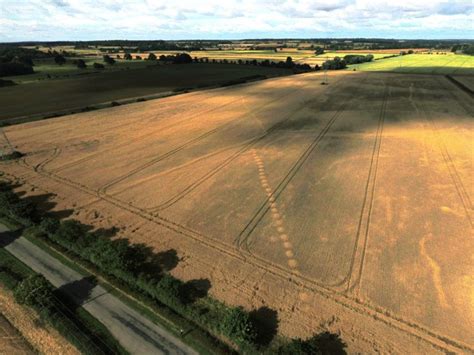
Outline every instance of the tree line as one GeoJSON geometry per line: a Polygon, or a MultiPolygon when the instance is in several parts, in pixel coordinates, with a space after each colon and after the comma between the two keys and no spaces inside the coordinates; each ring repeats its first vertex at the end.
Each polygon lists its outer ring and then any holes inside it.
{"type": "Polygon", "coordinates": [[[33,62],[33,58],[37,58],[46,57],[47,54],[33,49],[29,49],[18,47],[6,47],[2,46],[0,49],[0,77],[6,76],[31,74],[34,72],[33,68],[34,64],[33,62]]]}
{"type": "Polygon", "coordinates": [[[458,44],[454,46],[453,46],[451,50],[452,52],[457,53],[459,52],[465,54],[470,55],[474,55],[474,44],[458,44]]]}

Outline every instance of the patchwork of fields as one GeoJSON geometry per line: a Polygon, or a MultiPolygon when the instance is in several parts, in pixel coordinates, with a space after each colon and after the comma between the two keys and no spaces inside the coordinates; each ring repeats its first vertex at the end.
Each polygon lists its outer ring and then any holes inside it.
{"type": "Polygon", "coordinates": [[[120,235],[160,250],[175,248],[183,260],[174,271],[180,278],[210,278],[213,294],[227,302],[256,307],[265,304],[279,311],[280,331],[302,337],[315,329],[335,327],[345,333],[351,351],[365,351],[369,349],[419,351],[473,351],[474,289],[472,181],[473,99],[442,76],[347,72],[330,72],[329,85],[321,86],[322,74],[306,74],[205,91],[5,128],[5,132],[12,144],[27,156],[17,163],[2,163],[0,170],[31,187],[26,194],[52,195],[57,210],[75,209],[74,217],[98,227],[120,227],[120,235]],[[361,329],[370,329],[374,339],[360,337],[361,329]],[[327,311],[337,320],[329,321],[324,318],[327,311]]]}

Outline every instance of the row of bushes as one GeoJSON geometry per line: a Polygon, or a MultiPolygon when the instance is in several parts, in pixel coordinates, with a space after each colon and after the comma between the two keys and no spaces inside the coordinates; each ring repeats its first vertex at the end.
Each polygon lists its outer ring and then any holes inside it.
{"type": "MultiPolygon", "coordinates": [[[[160,256],[154,253],[150,247],[142,244],[131,244],[127,239],[111,239],[105,232],[91,231],[89,227],[75,220],[70,219],[61,222],[55,218],[41,216],[32,204],[20,199],[11,189],[11,185],[4,183],[0,183],[0,212],[8,215],[28,225],[35,225],[41,232],[45,238],[81,259],[91,264],[104,275],[117,281],[132,290],[147,297],[157,303],[168,307],[178,314],[197,326],[210,331],[217,336],[226,338],[238,347],[241,351],[252,352],[258,348],[257,340],[261,335],[251,315],[241,307],[229,307],[218,301],[208,297],[195,287],[193,281],[185,283],[171,276],[160,264],[160,256]],[[203,298],[202,302],[197,300],[203,298]]],[[[295,339],[288,344],[283,346],[277,350],[283,354],[291,354],[294,348],[301,348],[300,354],[309,353],[303,351],[312,340],[295,339]]]]}
{"type": "Polygon", "coordinates": [[[13,46],[0,46],[0,77],[6,76],[21,75],[31,74],[34,72],[33,67],[34,66],[33,59],[39,58],[43,58],[48,56],[47,54],[37,50],[13,46]]]}
{"type": "Polygon", "coordinates": [[[87,354],[127,354],[118,342],[113,338],[105,327],[83,309],[76,306],[71,306],[70,302],[42,276],[33,272],[4,250],[0,248],[0,283],[5,287],[11,290],[17,303],[31,307],[39,316],[41,321],[50,325],[69,341],[80,351],[87,354]]]}
{"type": "Polygon", "coordinates": [[[347,64],[345,60],[338,57],[335,57],[333,60],[329,60],[325,61],[322,65],[322,69],[329,70],[338,70],[343,69],[347,67],[347,64]]]}
{"type": "Polygon", "coordinates": [[[358,64],[372,61],[374,58],[374,56],[370,54],[366,55],[347,55],[342,59],[336,56],[334,59],[325,61],[322,65],[322,68],[326,70],[335,70],[346,69],[347,65],[358,64]]]}
{"type": "Polygon", "coordinates": [[[193,288],[192,284],[185,283],[164,272],[156,260],[156,256],[147,246],[139,244],[131,244],[125,239],[111,239],[102,234],[88,231],[86,226],[75,220],[68,220],[61,222],[53,218],[44,218],[39,225],[40,229],[44,232],[47,238],[60,246],[92,264],[104,274],[119,280],[133,290],[146,295],[153,300],[169,307],[182,316],[196,324],[209,329],[228,338],[240,348],[252,347],[257,336],[248,314],[242,308],[235,308],[219,307],[221,314],[213,314],[213,309],[209,309],[204,303],[197,303],[194,295],[198,294],[199,290],[193,288]]]}
{"type": "MultiPolygon", "coordinates": [[[[294,63],[291,57],[289,57],[284,61],[275,62],[268,60],[256,61],[258,60],[246,60],[238,59],[240,60],[218,59],[210,59],[206,57],[198,58],[196,57],[192,58],[188,53],[181,53],[173,55],[160,55],[158,58],[154,53],[150,53],[146,59],[152,61],[158,60],[162,62],[175,64],[196,63],[214,63],[229,64],[250,65],[267,67],[288,68],[303,71],[311,71],[313,68],[308,64],[304,64],[294,63]]],[[[124,53],[124,59],[129,60],[133,59],[130,53],[124,53]]],[[[316,65],[313,70],[318,70],[320,69],[318,65],[316,65]]],[[[143,58],[140,56],[134,57],[139,60],[143,58]]],[[[120,59],[120,56],[116,57],[120,59]]]]}
{"type": "Polygon", "coordinates": [[[281,61],[277,62],[273,61],[267,59],[259,61],[255,59],[251,60],[246,60],[240,59],[236,60],[222,59],[210,59],[206,57],[199,58],[195,57],[192,61],[195,63],[213,63],[228,64],[249,65],[267,67],[292,69],[296,71],[300,71],[304,72],[313,70],[313,69],[317,71],[321,68],[317,65],[313,68],[308,64],[301,64],[293,62],[292,57],[287,57],[286,61],[281,61]]]}
{"type": "Polygon", "coordinates": [[[30,65],[17,61],[14,61],[10,62],[0,63],[0,77],[8,76],[21,75],[25,75],[34,73],[33,67],[30,65]]]}
{"type": "Polygon", "coordinates": [[[370,54],[366,55],[348,55],[344,56],[344,61],[345,61],[347,65],[364,63],[365,62],[369,62],[373,60],[374,58],[374,56],[370,54]]]}
{"type": "Polygon", "coordinates": [[[457,44],[452,47],[451,51],[455,53],[459,53],[458,52],[469,55],[474,55],[474,44],[457,44]]]}

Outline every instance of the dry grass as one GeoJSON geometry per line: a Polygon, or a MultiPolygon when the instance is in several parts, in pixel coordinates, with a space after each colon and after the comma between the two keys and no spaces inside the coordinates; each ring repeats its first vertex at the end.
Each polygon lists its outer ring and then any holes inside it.
{"type": "MultiPolygon", "coordinates": [[[[71,355],[80,354],[75,347],[66,341],[57,331],[41,322],[33,311],[17,304],[14,299],[10,291],[0,286],[0,313],[20,332],[22,337],[37,351],[42,354],[69,354],[71,355]]],[[[29,354],[34,352],[25,347],[24,353],[29,354]]],[[[13,351],[14,354],[23,353],[21,348],[13,351]]],[[[4,348],[1,347],[0,354],[12,353],[7,351],[3,352],[4,348]]],[[[2,346],[0,338],[0,347],[2,346]]]]}
{"type": "Polygon", "coordinates": [[[33,350],[18,331],[0,314],[0,354],[34,354],[33,350]]]}

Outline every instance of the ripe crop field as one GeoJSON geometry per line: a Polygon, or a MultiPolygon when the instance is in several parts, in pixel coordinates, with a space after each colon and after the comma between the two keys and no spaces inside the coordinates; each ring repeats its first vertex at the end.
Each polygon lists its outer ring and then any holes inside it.
{"type": "Polygon", "coordinates": [[[403,73],[443,74],[470,74],[474,74],[474,57],[467,55],[457,55],[449,53],[447,54],[414,54],[396,57],[350,66],[350,69],[355,69],[363,71],[391,71],[403,73]]]}
{"type": "Polygon", "coordinates": [[[338,71],[329,73],[329,85],[320,85],[324,74],[310,73],[194,93],[4,128],[12,145],[26,156],[17,162],[1,163],[0,168],[10,178],[26,185],[25,194],[50,196],[55,210],[74,210],[73,217],[100,228],[118,227],[120,236],[152,246],[158,251],[177,249],[180,261],[172,273],[183,279],[208,278],[212,284],[211,293],[222,301],[252,307],[267,306],[278,311],[280,333],[304,337],[321,328],[340,332],[352,352],[413,353],[474,351],[473,325],[474,321],[474,259],[472,192],[473,99],[443,76],[338,71]]]}

